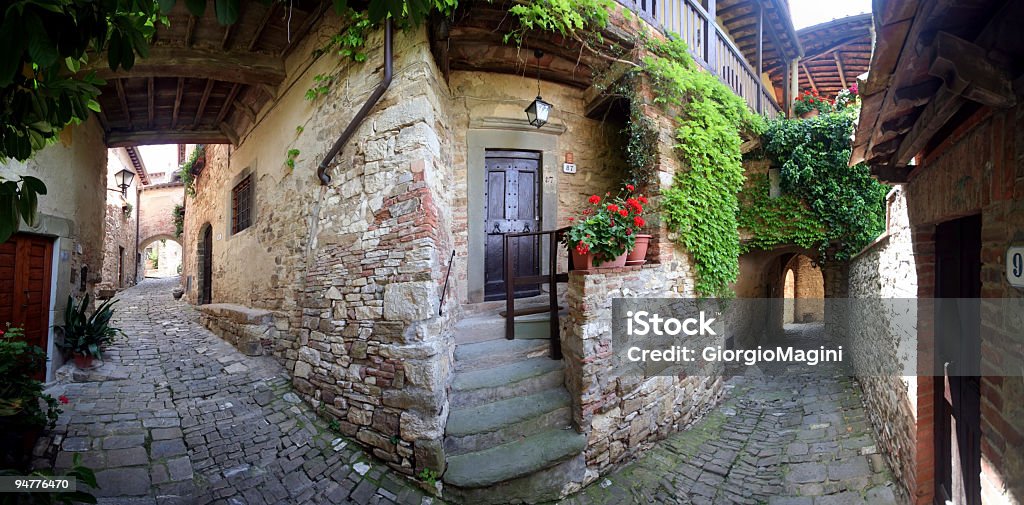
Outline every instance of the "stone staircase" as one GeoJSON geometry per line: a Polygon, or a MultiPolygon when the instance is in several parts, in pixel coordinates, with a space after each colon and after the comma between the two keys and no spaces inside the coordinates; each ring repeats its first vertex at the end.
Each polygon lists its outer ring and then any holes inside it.
{"type": "Polygon", "coordinates": [[[582,452],[587,438],[572,428],[570,397],[564,385],[563,361],[549,358],[548,323],[547,314],[516,317],[516,340],[504,339],[504,318],[496,315],[476,315],[463,320],[456,327],[455,374],[450,395],[451,409],[447,423],[444,444],[447,460],[447,469],[443,477],[446,498],[473,504],[534,502],[558,499],[566,485],[582,482],[585,465],[582,452]]]}

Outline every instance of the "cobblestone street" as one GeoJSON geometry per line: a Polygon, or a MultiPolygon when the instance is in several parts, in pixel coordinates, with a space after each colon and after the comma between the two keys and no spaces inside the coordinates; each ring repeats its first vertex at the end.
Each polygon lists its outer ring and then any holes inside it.
{"type": "Polygon", "coordinates": [[[112,370],[106,380],[60,384],[51,390],[53,395],[64,394],[70,399],[54,431],[53,444],[46,450],[58,470],[70,466],[75,453],[98,474],[100,504],[230,504],[299,503],[420,504],[431,500],[409,482],[369,457],[355,445],[336,436],[292,391],[283,369],[270,357],[247,357],[200,326],[194,309],[184,301],[175,301],[170,294],[178,278],[146,281],[119,294],[114,324],[128,334],[105,353],[104,373],[112,370]]]}
{"type": "MultiPolygon", "coordinates": [[[[820,373],[812,375],[769,377],[742,376],[729,379],[725,400],[688,430],[668,437],[640,458],[601,479],[564,504],[657,503],[661,504],[892,505],[898,503],[891,473],[876,445],[862,404],[860,387],[851,378],[820,373]]],[[[787,326],[787,337],[817,338],[822,326],[808,324],[787,326]]]]}

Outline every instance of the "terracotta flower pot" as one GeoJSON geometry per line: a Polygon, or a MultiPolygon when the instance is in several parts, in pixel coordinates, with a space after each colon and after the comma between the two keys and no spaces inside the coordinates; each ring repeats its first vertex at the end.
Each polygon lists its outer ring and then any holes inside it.
{"type": "Polygon", "coordinates": [[[75,365],[78,369],[91,369],[94,365],[94,357],[90,355],[82,354],[75,354],[73,357],[73,361],[75,365]]]}
{"type": "Polygon", "coordinates": [[[651,235],[639,234],[635,238],[635,246],[628,254],[626,260],[626,265],[643,265],[646,261],[646,256],[649,245],[649,242],[652,237],[651,235]]]}
{"type": "Polygon", "coordinates": [[[594,254],[589,252],[581,255],[574,248],[571,250],[574,269],[579,270],[587,270],[611,268],[622,268],[626,263],[627,254],[625,253],[611,261],[606,261],[602,262],[598,265],[594,254]]]}
{"type": "Polygon", "coordinates": [[[810,111],[800,114],[799,118],[803,119],[807,119],[815,117],[819,115],[820,111],[817,109],[811,109],[810,111]]]}

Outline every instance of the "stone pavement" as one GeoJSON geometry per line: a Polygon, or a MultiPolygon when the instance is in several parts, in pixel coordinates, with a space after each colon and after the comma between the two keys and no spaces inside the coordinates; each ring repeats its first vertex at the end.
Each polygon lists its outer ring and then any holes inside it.
{"type": "MultiPolygon", "coordinates": [[[[742,376],[732,378],[727,382],[724,402],[687,430],[666,438],[649,452],[560,503],[575,504],[663,503],[667,504],[870,505],[896,505],[896,484],[875,443],[862,403],[860,388],[852,378],[823,372],[812,375],[742,376]]],[[[820,325],[790,325],[786,330],[797,338],[819,338],[820,325]]]]}
{"type": "Polygon", "coordinates": [[[293,393],[283,368],[270,357],[247,357],[199,325],[196,311],[186,302],[173,300],[171,292],[178,279],[148,280],[119,294],[114,323],[127,333],[106,352],[104,370],[115,370],[106,380],[90,382],[63,382],[47,391],[70,398],[55,430],[37,449],[37,466],[53,465],[58,470],[69,467],[74,454],[81,454],[83,463],[96,471],[101,488],[94,492],[103,504],[256,504],[297,503],[418,504],[433,502],[412,483],[364,453],[359,447],[336,435],[293,393]]]}

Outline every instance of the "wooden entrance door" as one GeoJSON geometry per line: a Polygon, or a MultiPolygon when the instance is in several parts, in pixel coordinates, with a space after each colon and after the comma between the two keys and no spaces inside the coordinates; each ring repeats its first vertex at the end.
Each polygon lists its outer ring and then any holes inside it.
{"type": "MultiPolygon", "coordinates": [[[[487,151],[485,159],[486,166],[485,193],[485,300],[496,300],[505,298],[503,239],[503,233],[531,232],[538,231],[540,226],[539,209],[540,153],[519,151],[487,151]]],[[[511,239],[509,255],[516,275],[540,275],[539,238],[534,236],[511,239]]],[[[517,297],[534,296],[540,293],[539,285],[520,285],[516,291],[517,297]]]]}
{"type": "Polygon", "coordinates": [[[208,225],[204,228],[202,240],[202,250],[200,274],[201,285],[200,304],[207,304],[212,303],[212,252],[213,244],[212,227],[208,225]]]}
{"type": "Polygon", "coordinates": [[[944,375],[935,387],[935,500],[935,504],[981,505],[980,476],[981,469],[980,410],[980,361],[980,303],[976,303],[981,291],[981,217],[972,216],[940,224],[936,230],[935,313],[936,359],[944,371],[944,375]]]}
{"type": "MultiPolygon", "coordinates": [[[[16,234],[0,245],[0,325],[6,327],[6,323],[23,328],[27,342],[46,351],[50,326],[49,317],[53,241],[49,238],[23,234],[16,234]]],[[[38,372],[37,378],[42,379],[45,375],[45,364],[38,372]]]]}

